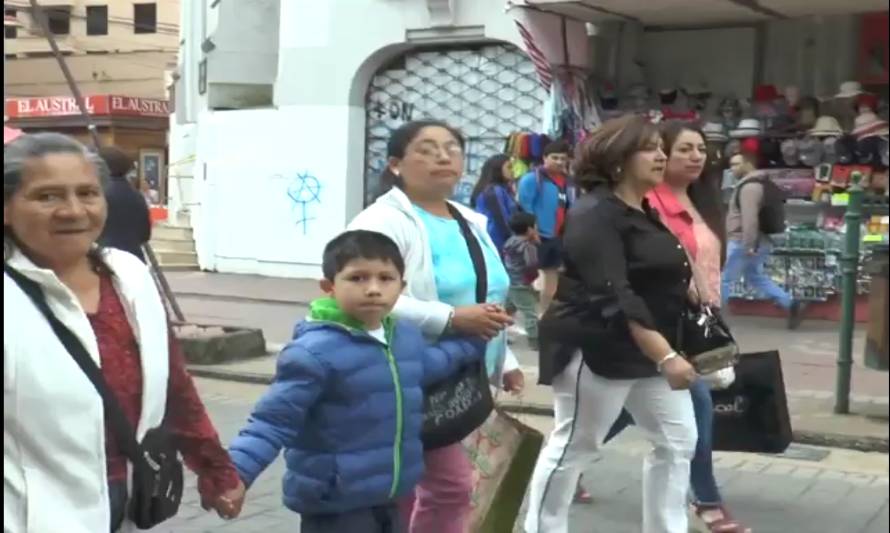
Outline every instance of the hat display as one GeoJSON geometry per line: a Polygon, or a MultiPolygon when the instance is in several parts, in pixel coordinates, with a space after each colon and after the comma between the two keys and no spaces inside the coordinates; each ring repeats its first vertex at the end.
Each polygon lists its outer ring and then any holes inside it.
{"type": "Polygon", "coordinates": [[[866,112],[859,115],[856,119],[852,135],[859,139],[875,136],[885,136],[890,135],[890,125],[885,121],[881,119],[873,112],[866,112]]]}
{"type": "Polygon", "coordinates": [[[782,97],[774,85],[760,85],[755,88],[754,92],[753,101],[756,103],[770,103],[782,97]]]}
{"type": "Polygon", "coordinates": [[[863,93],[858,96],[856,100],[855,107],[857,111],[862,112],[863,108],[873,111],[877,111],[879,103],[877,95],[869,93],[863,93]]]}
{"type": "Polygon", "coordinates": [[[789,167],[795,167],[800,164],[800,160],[798,144],[795,139],[787,139],[782,142],[780,147],[783,163],[789,167]]]}
{"type": "Polygon", "coordinates": [[[730,139],[726,134],[724,126],[722,124],[715,122],[707,122],[702,128],[702,133],[704,133],[706,141],[713,142],[720,142],[725,143],[730,139]]]}
{"type": "Polygon", "coordinates": [[[823,152],[822,159],[823,163],[834,164],[838,162],[837,145],[838,137],[826,137],[823,141],[823,152]]]}
{"type": "Polygon", "coordinates": [[[814,137],[806,137],[798,141],[798,148],[800,156],[800,160],[802,164],[808,167],[817,167],[822,163],[823,149],[823,143],[818,139],[814,137]]]}
{"type": "MultiPolygon", "coordinates": [[[[759,139],[759,148],[760,158],[762,165],[767,168],[778,168],[782,166],[783,161],[783,157],[779,140],[772,138],[766,138],[762,139],[759,139]]],[[[747,139],[742,143],[752,140],[758,140],[758,139],[747,139]]]]}
{"type": "Polygon", "coordinates": [[[730,132],[730,137],[739,139],[760,136],[762,132],[762,126],[760,121],[756,119],[752,119],[744,119],[739,123],[738,127],[730,132]]]}
{"type": "Polygon", "coordinates": [[[858,140],[855,151],[856,158],[861,165],[876,165],[880,164],[882,144],[883,140],[877,136],[872,136],[858,140]]]}
{"type": "Polygon", "coordinates": [[[863,89],[861,83],[856,81],[847,81],[842,83],[840,87],[839,92],[836,96],[838,98],[852,98],[858,96],[863,93],[863,89]]]}
{"type": "Polygon", "coordinates": [[[856,138],[851,135],[844,135],[838,138],[836,146],[837,162],[842,165],[847,165],[856,164],[857,161],[856,154],[857,143],[856,138]]]}
{"type": "Polygon", "coordinates": [[[729,141],[725,148],[725,154],[727,158],[730,158],[740,153],[741,153],[741,141],[738,139],[734,139],[729,141]]]}
{"type": "Polygon", "coordinates": [[[817,119],[816,123],[812,129],[807,133],[814,137],[836,137],[844,134],[844,132],[836,118],[828,115],[823,115],[817,119]]]}

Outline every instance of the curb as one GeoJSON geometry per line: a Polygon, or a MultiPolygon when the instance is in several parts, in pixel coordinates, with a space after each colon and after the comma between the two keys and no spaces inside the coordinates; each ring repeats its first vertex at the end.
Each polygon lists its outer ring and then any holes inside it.
{"type": "MultiPolygon", "coordinates": [[[[793,442],[806,445],[838,448],[871,453],[875,452],[882,453],[890,453],[890,443],[887,438],[877,437],[870,437],[806,431],[793,431],[793,442]]],[[[252,384],[270,384],[274,377],[267,373],[256,373],[210,368],[203,366],[189,366],[188,370],[191,375],[197,377],[252,384]]],[[[500,407],[509,413],[548,417],[554,417],[553,407],[541,404],[508,402],[500,402],[500,407]]]]}
{"type": "Polygon", "coordinates": [[[201,292],[177,291],[174,290],[174,296],[189,299],[199,299],[223,301],[235,303],[241,302],[278,305],[287,305],[303,307],[310,305],[312,301],[305,301],[301,299],[269,298],[256,297],[226,294],[221,294],[201,292]]]}

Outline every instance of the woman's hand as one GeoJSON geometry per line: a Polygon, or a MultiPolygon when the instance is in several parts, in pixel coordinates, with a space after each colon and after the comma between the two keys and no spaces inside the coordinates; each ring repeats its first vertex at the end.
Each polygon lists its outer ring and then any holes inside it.
{"type": "Polygon", "coordinates": [[[499,306],[491,304],[478,304],[455,308],[451,323],[452,329],[463,334],[480,336],[489,341],[513,322],[512,318],[499,306]]]}
{"type": "Polygon", "coordinates": [[[242,481],[239,480],[236,487],[221,494],[214,503],[213,507],[221,518],[228,520],[236,518],[240,514],[246,495],[246,489],[242,481]]]}
{"type": "Polygon", "coordinates": [[[673,357],[663,363],[661,373],[667,380],[673,390],[687,390],[698,377],[693,367],[687,360],[681,357],[673,357]]]}
{"type": "Polygon", "coordinates": [[[509,372],[504,373],[502,378],[503,384],[503,390],[514,395],[521,393],[524,388],[525,383],[523,371],[517,368],[509,372]]]}

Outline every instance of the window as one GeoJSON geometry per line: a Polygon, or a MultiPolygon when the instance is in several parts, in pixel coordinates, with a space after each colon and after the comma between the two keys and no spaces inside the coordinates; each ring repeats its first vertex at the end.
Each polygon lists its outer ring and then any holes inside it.
{"type": "Polygon", "coordinates": [[[4,12],[5,17],[4,24],[4,34],[5,39],[17,39],[17,26],[13,23],[15,18],[17,20],[17,11],[14,9],[5,9],[4,12]]]}
{"type": "Polygon", "coordinates": [[[86,23],[87,27],[86,31],[87,35],[93,36],[108,35],[108,6],[86,6],[86,23]]]}
{"type": "Polygon", "coordinates": [[[140,34],[157,33],[157,12],[156,3],[138,3],[134,5],[134,33],[140,34]]]}
{"type": "Polygon", "coordinates": [[[48,6],[44,8],[47,19],[49,30],[53,35],[66,35],[70,34],[70,30],[71,8],[67,6],[48,6]]]}

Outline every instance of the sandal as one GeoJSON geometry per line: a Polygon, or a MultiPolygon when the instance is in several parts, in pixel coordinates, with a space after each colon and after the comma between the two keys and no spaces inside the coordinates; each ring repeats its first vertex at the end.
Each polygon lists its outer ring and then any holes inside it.
{"type": "Polygon", "coordinates": [[[708,533],[752,533],[752,529],[745,526],[733,519],[729,512],[722,506],[710,506],[706,507],[702,506],[692,505],[692,509],[695,515],[706,529],[704,531],[708,533]]]}
{"type": "Polygon", "coordinates": [[[574,503],[585,504],[592,504],[593,500],[592,496],[579,482],[577,486],[576,491],[574,497],[574,503]]]}

